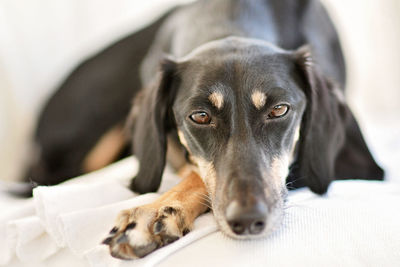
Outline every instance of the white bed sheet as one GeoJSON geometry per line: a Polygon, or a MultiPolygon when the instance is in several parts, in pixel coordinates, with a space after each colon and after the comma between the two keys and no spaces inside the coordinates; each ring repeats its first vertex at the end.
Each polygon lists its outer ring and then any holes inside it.
{"type": "MultiPolygon", "coordinates": [[[[0,264],[7,266],[176,266],[382,266],[400,266],[400,184],[392,182],[350,181],[337,181],[333,183],[327,195],[322,197],[313,194],[307,189],[298,190],[290,193],[283,225],[269,237],[257,240],[247,241],[232,240],[219,232],[211,212],[197,219],[193,231],[178,241],[151,254],[143,259],[132,261],[122,261],[109,256],[107,247],[99,244],[112,226],[116,215],[120,210],[144,204],[152,201],[158,197],[159,193],[154,193],[136,196],[127,189],[126,185],[137,169],[137,161],[131,157],[101,170],[75,179],[58,186],[35,188],[33,199],[23,200],[14,199],[0,193],[0,264]]],[[[178,182],[178,178],[167,169],[160,192],[164,191],[178,182]]]]}

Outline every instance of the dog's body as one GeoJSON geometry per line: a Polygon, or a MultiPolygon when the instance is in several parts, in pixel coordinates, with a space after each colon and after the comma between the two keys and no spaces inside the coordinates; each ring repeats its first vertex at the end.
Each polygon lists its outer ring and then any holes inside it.
{"type": "Polygon", "coordinates": [[[292,187],[308,186],[316,193],[324,193],[333,179],[359,178],[368,179],[382,179],[383,173],[373,160],[351,113],[344,102],[345,66],[337,34],[327,14],[317,0],[266,0],[262,1],[234,0],[204,0],[176,9],[152,25],[118,43],[85,63],[72,74],[48,104],[39,123],[37,141],[42,155],[31,169],[29,177],[43,184],[55,183],[88,170],[96,169],[118,158],[125,144],[118,139],[118,126],[128,114],[130,98],[143,88],[132,108],[129,126],[133,132],[133,151],[140,161],[140,171],[131,184],[132,189],[141,193],[158,190],[167,154],[167,142],[169,160],[184,178],[183,182],[152,204],[123,212],[118,218],[116,226],[105,241],[114,256],[127,259],[144,256],[159,247],[175,240],[190,230],[193,220],[211,205],[222,232],[237,238],[268,234],[280,222],[286,191],[286,182],[292,187]]]}

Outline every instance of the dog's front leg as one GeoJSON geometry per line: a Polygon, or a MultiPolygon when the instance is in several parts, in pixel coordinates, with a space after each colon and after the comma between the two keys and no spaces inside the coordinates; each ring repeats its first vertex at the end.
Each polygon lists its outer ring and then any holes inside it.
{"type": "Polygon", "coordinates": [[[103,241],[104,244],[109,245],[110,252],[112,256],[123,259],[131,259],[143,257],[155,250],[172,242],[180,238],[191,230],[194,220],[201,214],[207,211],[209,205],[207,192],[203,182],[197,173],[191,171],[184,175],[183,181],[165,193],[156,201],[150,204],[122,211],[117,218],[115,226],[110,232],[110,236],[103,241]]]}

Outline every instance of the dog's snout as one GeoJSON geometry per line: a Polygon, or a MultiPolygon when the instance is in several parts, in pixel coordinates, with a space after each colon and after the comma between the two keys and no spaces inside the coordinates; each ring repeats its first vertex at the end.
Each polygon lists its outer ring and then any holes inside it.
{"type": "Polygon", "coordinates": [[[268,212],[268,208],[266,204],[262,202],[257,202],[252,205],[240,205],[238,201],[232,201],[228,206],[226,210],[226,218],[229,225],[232,230],[235,234],[240,235],[250,234],[255,235],[260,234],[264,230],[266,223],[266,217],[268,212]]]}

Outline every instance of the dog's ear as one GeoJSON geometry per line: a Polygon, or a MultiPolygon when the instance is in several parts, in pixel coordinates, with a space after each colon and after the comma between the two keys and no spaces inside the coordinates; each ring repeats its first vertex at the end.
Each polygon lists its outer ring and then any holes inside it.
{"type": "Polygon", "coordinates": [[[346,111],[345,124],[346,134],[345,143],[338,154],[335,165],[335,179],[353,179],[376,180],[383,180],[384,176],[384,172],[377,164],[371,154],[364,140],[359,127],[354,117],[348,108],[346,107],[347,113],[346,111]]]}
{"type": "Polygon", "coordinates": [[[131,114],[133,137],[132,146],[133,144],[133,154],[138,158],[140,166],[137,176],[132,181],[130,187],[133,191],[140,193],[153,192],[157,191],[160,185],[163,172],[165,167],[167,144],[167,133],[175,126],[173,115],[171,109],[174,99],[177,87],[175,82],[176,64],[173,60],[167,58],[162,61],[160,70],[156,82],[149,87],[142,91],[141,95],[137,97],[133,106],[131,114]]]}
{"type": "Polygon", "coordinates": [[[297,158],[291,169],[288,179],[295,187],[307,186],[315,193],[322,194],[326,192],[331,181],[335,179],[382,179],[383,172],[373,159],[367,147],[354,117],[345,102],[343,92],[337,85],[322,74],[313,60],[310,46],[303,46],[295,52],[295,59],[304,79],[305,86],[304,90],[307,100],[307,105],[302,120],[300,132],[300,138],[297,149],[297,158]]]}
{"type": "Polygon", "coordinates": [[[306,108],[302,119],[300,131],[300,138],[297,147],[297,158],[291,169],[288,180],[296,187],[303,186],[307,186],[315,193],[322,194],[326,192],[330,183],[334,179],[335,171],[335,161],[340,147],[342,147],[345,137],[345,131],[342,118],[344,112],[343,107],[335,94],[334,90],[340,90],[335,88],[333,83],[323,76],[313,61],[310,48],[307,46],[303,46],[295,52],[295,59],[297,64],[301,71],[304,85],[304,92],[306,96],[307,102],[306,108]]]}

